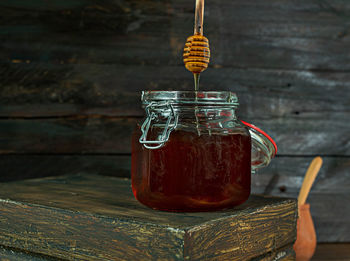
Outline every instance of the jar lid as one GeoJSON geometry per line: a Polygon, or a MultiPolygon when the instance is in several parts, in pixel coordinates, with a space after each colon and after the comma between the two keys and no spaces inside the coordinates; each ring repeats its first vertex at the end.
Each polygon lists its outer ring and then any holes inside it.
{"type": "Polygon", "coordinates": [[[141,101],[143,105],[147,105],[153,102],[159,102],[163,101],[173,105],[180,104],[206,105],[226,105],[236,107],[239,105],[237,96],[234,92],[224,91],[163,91],[142,91],[141,101]]]}
{"type": "Polygon", "coordinates": [[[270,162],[272,158],[276,155],[277,151],[277,146],[273,139],[269,135],[259,128],[252,124],[246,122],[244,121],[240,121],[249,128],[249,130],[252,140],[252,154],[251,152],[252,157],[251,162],[252,166],[252,170],[254,170],[267,166],[270,162]]]}

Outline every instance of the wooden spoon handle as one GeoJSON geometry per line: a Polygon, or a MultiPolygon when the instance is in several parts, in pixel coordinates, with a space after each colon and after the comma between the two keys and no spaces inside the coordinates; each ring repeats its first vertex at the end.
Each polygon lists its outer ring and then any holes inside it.
{"type": "Polygon", "coordinates": [[[298,206],[305,204],[306,200],[311,188],[314,181],[321,167],[323,162],[321,157],[315,157],[309,166],[304,178],[304,179],[298,198],[298,206]]]}
{"type": "Polygon", "coordinates": [[[203,29],[204,11],[204,0],[196,0],[195,15],[194,36],[195,35],[203,35],[203,29]]]}

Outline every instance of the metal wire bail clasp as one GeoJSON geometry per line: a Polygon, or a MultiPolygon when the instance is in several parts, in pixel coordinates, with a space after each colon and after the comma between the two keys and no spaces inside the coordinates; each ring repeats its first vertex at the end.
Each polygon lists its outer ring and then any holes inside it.
{"type": "MultiPolygon", "coordinates": [[[[139,141],[145,148],[150,149],[157,149],[162,147],[168,141],[170,133],[176,128],[178,121],[178,115],[175,111],[172,105],[167,102],[161,104],[156,102],[152,102],[146,106],[145,110],[146,110],[147,117],[143,124],[142,123],[141,130],[142,134],[139,141]],[[158,119],[158,114],[162,114],[163,116],[167,118],[162,134],[158,136],[157,140],[147,140],[147,136],[152,120],[158,119]],[[154,112],[157,111],[158,113],[154,112]]],[[[157,124],[158,126],[161,124],[157,124]]]]}

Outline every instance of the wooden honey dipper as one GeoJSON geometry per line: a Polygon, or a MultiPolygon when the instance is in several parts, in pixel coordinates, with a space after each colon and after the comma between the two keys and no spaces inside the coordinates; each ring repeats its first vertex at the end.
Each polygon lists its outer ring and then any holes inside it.
{"type": "Polygon", "coordinates": [[[194,35],[188,37],[185,45],[183,55],[183,59],[186,69],[193,73],[195,82],[195,91],[198,91],[199,85],[199,77],[200,73],[207,69],[209,63],[210,57],[209,41],[203,34],[203,27],[204,5],[204,0],[196,0],[195,21],[194,31],[194,35]]]}

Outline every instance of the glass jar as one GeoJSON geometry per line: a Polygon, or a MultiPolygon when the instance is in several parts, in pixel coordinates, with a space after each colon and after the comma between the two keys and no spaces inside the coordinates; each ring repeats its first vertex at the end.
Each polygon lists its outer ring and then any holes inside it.
{"type": "Polygon", "coordinates": [[[238,105],[238,99],[235,93],[229,92],[156,91],[143,91],[142,96],[142,102],[146,112],[146,117],[142,124],[137,125],[132,136],[132,189],[136,199],[146,206],[159,210],[189,212],[196,211],[209,211],[232,207],[240,204],[246,201],[250,195],[251,177],[251,171],[267,165],[275,154],[277,150],[271,138],[254,126],[238,120],[235,112],[238,105]]]}

